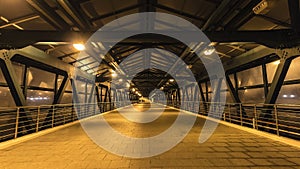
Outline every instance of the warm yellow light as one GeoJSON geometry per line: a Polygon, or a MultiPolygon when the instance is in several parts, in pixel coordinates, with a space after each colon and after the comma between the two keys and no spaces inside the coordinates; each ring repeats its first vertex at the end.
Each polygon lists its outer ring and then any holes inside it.
{"type": "Polygon", "coordinates": [[[132,88],[132,91],[135,92],[135,88],[132,88]]]}
{"type": "Polygon", "coordinates": [[[169,79],[170,82],[174,82],[174,79],[169,79]]]}
{"type": "Polygon", "coordinates": [[[280,64],[280,60],[278,60],[274,62],[271,62],[275,65],[279,65],[280,64]]]}
{"type": "Polygon", "coordinates": [[[203,53],[204,53],[204,55],[208,56],[213,54],[215,52],[215,48],[211,47],[210,47],[206,49],[205,49],[203,53]]]}
{"type": "Polygon", "coordinates": [[[85,46],[82,44],[78,44],[80,43],[76,44],[73,44],[73,47],[77,50],[81,51],[85,50],[85,46]]]}

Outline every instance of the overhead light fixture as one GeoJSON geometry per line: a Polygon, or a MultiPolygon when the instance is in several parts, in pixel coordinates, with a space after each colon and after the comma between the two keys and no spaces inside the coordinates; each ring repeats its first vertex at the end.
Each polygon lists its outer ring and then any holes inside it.
{"type": "Polygon", "coordinates": [[[208,56],[213,54],[215,52],[215,48],[211,46],[210,46],[206,48],[203,53],[204,53],[204,55],[208,56]]]}
{"type": "Polygon", "coordinates": [[[132,91],[135,92],[135,88],[132,88],[132,91]]]}
{"type": "Polygon", "coordinates": [[[169,79],[169,82],[174,82],[174,79],[169,79]]]}
{"type": "Polygon", "coordinates": [[[124,79],[119,79],[119,82],[122,82],[123,80],[124,79]]]}
{"type": "Polygon", "coordinates": [[[129,83],[128,83],[126,83],[126,87],[128,87],[129,89],[130,85],[129,83]]]}
{"type": "Polygon", "coordinates": [[[164,88],[165,87],[161,87],[160,90],[163,90],[164,88]]]}
{"type": "Polygon", "coordinates": [[[192,65],[187,65],[186,67],[187,69],[191,69],[192,67],[192,65]]]}
{"type": "Polygon", "coordinates": [[[272,64],[277,65],[281,64],[280,63],[280,60],[278,60],[273,62],[272,63],[272,64]]]}
{"type": "Polygon", "coordinates": [[[117,73],[114,71],[112,71],[112,75],[111,73],[112,77],[117,77],[117,73]]]}
{"type": "Polygon", "coordinates": [[[295,98],[295,95],[290,95],[290,98],[295,98]]]}
{"type": "Polygon", "coordinates": [[[106,57],[102,54],[100,54],[101,59],[104,59],[106,57]]]}
{"type": "Polygon", "coordinates": [[[285,98],[289,97],[287,95],[283,95],[284,99],[285,98]]]}
{"type": "Polygon", "coordinates": [[[75,44],[73,44],[73,46],[76,50],[81,51],[85,50],[85,46],[83,44],[77,43],[75,44]]]}
{"type": "Polygon", "coordinates": [[[255,14],[265,14],[270,11],[270,5],[271,1],[269,0],[263,0],[259,3],[252,9],[255,14]]]}

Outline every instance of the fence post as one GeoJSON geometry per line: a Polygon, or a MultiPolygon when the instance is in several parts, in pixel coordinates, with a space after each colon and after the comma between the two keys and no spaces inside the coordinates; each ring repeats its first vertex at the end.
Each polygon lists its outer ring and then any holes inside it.
{"type": "Polygon", "coordinates": [[[65,121],[67,120],[65,120],[67,112],[66,113],[65,105],[63,108],[63,124],[65,124],[65,121]]]}
{"type": "Polygon", "coordinates": [[[275,116],[276,128],[277,135],[279,136],[279,130],[278,117],[277,105],[274,105],[274,112],[275,116]]]}
{"type": "Polygon", "coordinates": [[[206,101],[207,109],[205,113],[207,115],[208,115],[209,109],[210,109],[208,101],[207,103],[206,101]]]}
{"type": "Polygon", "coordinates": [[[74,122],[76,117],[76,113],[77,115],[76,110],[76,102],[72,107],[71,112],[72,110],[71,114],[72,112],[72,121],[74,122]]]}
{"type": "Polygon", "coordinates": [[[39,125],[40,111],[40,106],[38,106],[37,118],[36,123],[36,132],[40,131],[39,130],[39,125]]]}
{"type": "Polygon", "coordinates": [[[254,106],[254,117],[253,121],[254,119],[253,123],[253,127],[254,129],[258,129],[257,124],[257,114],[256,103],[254,106]]]}
{"type": "Polygon", "coordinates": [[[52,129],[54,126],[54,120],[55,110],[55,106],[53,104],[52,111],[52,129]]]}
{"type": "Polygon", "coordinates": [[[229,119],[230,124],[231,122],[231,107],[230,103],[228,104],[229,108],[229,115],[228,113],[229,119]]]}
{"type": "Polygon", "coordinates": [[[19,119],[20,108],[17,108],[16,121],[15,127],[15,131],[14,138],[17,138],[18,131],[19,119]]]}
{"type": "Polygon", "coordinates": [[[241,126],[243,126],[243,120],[242,107],[242,103],[238,104],[240,105],[240,116],[241,126]]]}

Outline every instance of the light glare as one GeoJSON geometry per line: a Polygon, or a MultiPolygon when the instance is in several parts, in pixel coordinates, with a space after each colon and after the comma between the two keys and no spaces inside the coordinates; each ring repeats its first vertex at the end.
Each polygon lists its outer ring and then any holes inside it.
{"type": "Polygon", "coordinates": [[[73,44],[73,47],[77,50],[81,51],[85,50],[85,46],[82,44],[73,44]]]}

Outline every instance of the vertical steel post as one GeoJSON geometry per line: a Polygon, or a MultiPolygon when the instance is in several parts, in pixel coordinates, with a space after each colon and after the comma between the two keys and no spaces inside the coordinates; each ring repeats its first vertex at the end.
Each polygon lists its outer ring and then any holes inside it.
{"type": "Polygon", "coordinates": [[[38,106],[38,109],[36,123],[36,132],[40,131],[39,130],[39,125],[40,111],[40,106],[38,106]]]}
{"type": "Polygon", "coordinates": [[[230,124],[231,122],[231,109],[230,102],[228,106],[229,106],[229,115],[228,113],[229,119],[230,124]]]}
{"type": "Polygon", "coordinates": [[[53,104],[52,111],[52,129],[54,126],[54,120],[55,110],[55,106],[53,104]]]}
{"type": "Polygon", "coordinates": [[[17,108],[16,121],[15,127],[15,131],[14,138],[17,138],[18,132],[19,118],[20,108],[17,108]]]}
{"type": "Polygon", "coordinates": [[[258,119],[257,116],[258,118],[257,113],[257,109],[255,104],[254,106],[254,129],[258,129],[257,122],[258,119]]]}
{"type": "Polygon", "coordinates": [[[240,110],[240,118],[241,126],[243,126],[243,119],[242,108],[242,104],[241,103],[239,104],[240,110]]]}
{"type": "Polygon", "coordinates": [[[277,105],[274,105],[274,112],[275,116],[276,128],[277,135],[279,136],[279,129],[278,116],[277,105]]]}

